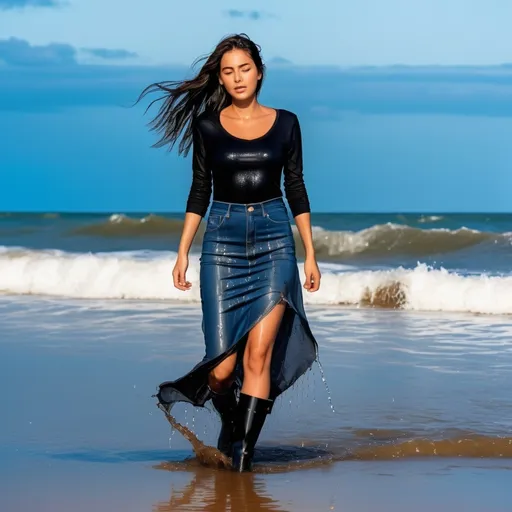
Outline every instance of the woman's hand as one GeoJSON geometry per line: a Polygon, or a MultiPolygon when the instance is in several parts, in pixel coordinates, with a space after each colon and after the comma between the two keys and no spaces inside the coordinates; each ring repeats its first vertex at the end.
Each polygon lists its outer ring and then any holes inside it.
{"type": "Polygon", "coordinates": [[[188,254],[194,238],[202,218],[201,215],[191,212],[186,212],[182,234],[177,254],[177,259],[172,274],[173,276],[174,286],[180,290],[185,291],[189,290],[192,286],[191,283],[186,280],[186,274],[189,263],[188,254]]]}
{"type": "Polygon", "coordinates": [[[191,288],[191,283],[186,280],[186,274],[188,267],[189,263],[188,256],[184,255],[178,255],[172,274],[173,276],[174,286],[180,290],[185,291],[191,288]]]}
{"type": "Polygon", "coordinates": [[[304,264],[304,268],[306,279],[305,278],[304,288],[310,292],[314,292],[318,290],[320,286],[320,282],[321,276],[319,268],[316,261],[316,257],[307,257],[304,264]]]}
{"type": "Polygon", "coordinates": [[[320,286],[320,272],[316,260],[315,252],[312,235],[311,220],[311,216],[309,212],[304,212],[294,217],[295,222],[303,242],[305,254],[306,255],[304,264],[305,276],[306,277],[304,287],[308,292],[314,292],[318,290],[320,286]]]}

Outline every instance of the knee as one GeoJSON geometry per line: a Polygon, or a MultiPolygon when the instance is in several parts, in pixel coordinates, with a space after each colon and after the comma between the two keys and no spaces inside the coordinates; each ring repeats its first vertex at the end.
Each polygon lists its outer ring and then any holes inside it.
{"type": "Polygon", "coordinates": [[[270,347],[255,348],[248,345],[246,349],[247,352],[245,360],[245,371],[249,372],[256,375],[261,374],[266,370],[270,363],[270,347]]]}
{"type": "Polygon", "coordinates": [[[226,382],[230,380],[232,376],[233,372],[233,368],[229,365],[223,365],[221,364],[215,368],[211,371],[211,375],[215,381],[221,384],[226,382]]]}

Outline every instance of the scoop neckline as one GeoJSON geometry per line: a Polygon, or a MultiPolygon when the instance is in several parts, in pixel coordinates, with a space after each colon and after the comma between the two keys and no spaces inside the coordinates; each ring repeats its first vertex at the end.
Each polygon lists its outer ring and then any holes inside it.
{"type": "Polygon", "coordinates": [[[217,112],[217,120],[218,124],[223,132],[232,138],[240,141],[249,142],[260,140],[264,138],[270,134],[273,130],[277,124],[280,114],[280,109],[276,108],[272,108],[276,113],[275,119],[270,127],[265,133],[258,137],[249,139],[242,138],[235,135],[228,131],[222,124],[220,117],[221,111],[217,112]]]}

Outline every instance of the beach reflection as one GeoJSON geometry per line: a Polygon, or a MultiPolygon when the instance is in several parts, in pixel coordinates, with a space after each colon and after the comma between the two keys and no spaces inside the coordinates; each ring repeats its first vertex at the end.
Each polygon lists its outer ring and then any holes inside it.
{"type": "Polygon", "coordinates": [[[172,489],[169,501],[157,503],[152,510],[156,512],[183,511],[223,512],[255,512],[259,511],[288,512],[292,509],[285,508],[268,494],[263,479],[252,473],[246,473],[240,474],[229,471],[215,470],[199,467],[192,474],[192,479],[183,489],[172,489]]]}

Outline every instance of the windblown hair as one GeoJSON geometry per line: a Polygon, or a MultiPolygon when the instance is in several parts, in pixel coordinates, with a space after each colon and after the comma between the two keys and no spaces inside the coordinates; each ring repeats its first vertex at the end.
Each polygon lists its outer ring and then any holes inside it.
{"type": "Polygon", "coordinates": [[[193,65],[202,60],[206,60],[197,75],[191,79],[180,81],[167,81],[154,83],[145,88],[138,98],[137,103],[149,93],[160,91],[165,94],[150,103],[145,112],[156,102],[163,101],[156,116],[149,124],[152,130],[160,133],[161,137],[152,147],[161,147],[168,144],[171,150],[178,139],[182,134],[178,153],[187,155],[192,144],[193,136],[193,126],[195,118],[204,111],[219,112],[231,103],[231,98],[223,86],[219,83],[220,63],[224,53],[236,49],[245,50],[251,57],[262,76],[257,85],[256,94],[260,91],[264,76],[265,67],[260,54],[261,49],[245,34],[237,34],[226,37],[219,42],[211,54],[196,60],[193,65]]]}

